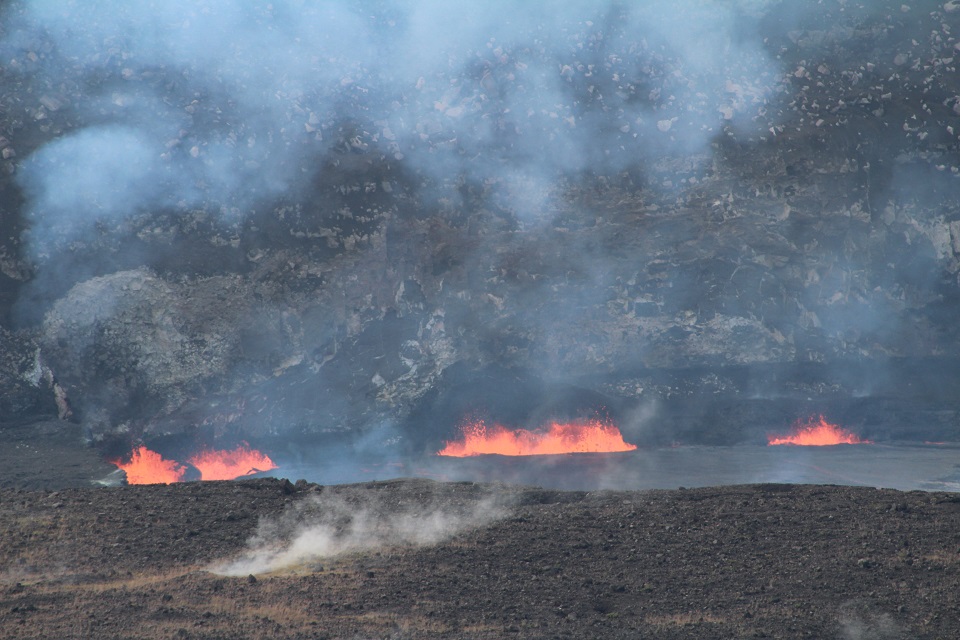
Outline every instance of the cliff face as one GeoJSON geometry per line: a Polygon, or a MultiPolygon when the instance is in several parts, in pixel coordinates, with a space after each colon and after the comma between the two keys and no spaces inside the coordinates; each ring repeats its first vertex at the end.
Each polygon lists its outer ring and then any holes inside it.
{"type": "MultiPolygon", "coordinates": [[[[392,83],[398,70],[334,63],[314,80],[273,75],[273,57],[243,74],[215,60],[216,73],[186,64],[164,67],[118,35],[115,42],[92,26],[86,48],[68,49],[52,19],[25,2],[6,2],[5,50],[16,62],[2,77],[3,194],[0,281],[4,391],[8,414],[53,413],[78,421],[92,440],[126,439],[196,431],[233,437],[372,431],[389,424],[413,448],[432,445],[470,410],[529,427],[545,416],[609,411],[635,439],[721,442],[748,439],[805,413],[826,411],[886,438],[934,437],[955,425],[960,337],[956,328],[960,263],[958,11],[952,3],[875,3],[865,9],[838,2],[816,10],[791,3],[744,5],[717,24],[723,41],[702,40],[697,56],[687,52],[702,17],[694,6],[679,8],[680,27],[665,18],[657,39],[636,26],[650,15],[557,25],[523,14],[520,25],[566,33],[552,49],[523,32],[447,66],[427,62],[400,91],[392,83]],[[156,103],[176,112],[177,127],[159,160],[141,150],[156,103]],[[264,126],[232,88],[255,77],[280,105],[264,126]],[[547,73],[552,84],[541,86],[529,70],[547,73]],[[699,56],[723,59],[716,68],[699,56]]],[[[270,19],[243,16],[252,35],[277,26],[270,19]]]]}

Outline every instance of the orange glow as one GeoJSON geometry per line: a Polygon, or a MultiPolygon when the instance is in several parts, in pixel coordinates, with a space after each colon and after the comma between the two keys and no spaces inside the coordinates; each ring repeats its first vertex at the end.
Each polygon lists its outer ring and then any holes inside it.
{"type": "Polygon", "coordinates": [[[142,446],[132,451],[130,463],[124,463],[119,460],[112,462],[125,472],[128,484],[168,484],[181,481],[187,469],[175,461],[163,459],[161,455],[142,446]]]}
{"type": "Polygon", "coordinates": [[[510,456],[522,456],[576,453],[618,452],[636,450],[636,446],[625,442],[618,428],[613,425],[597,420],[583,422],[565,423],[552,423],[545,432],[536,432],[520,429],[513,432],[498,424],[488,429],[483,420],[470,423],[462,427],[463,439],[457,442],[448,442],[438,454],[443,456],[462,457],[490,454],[510,456]]]}
{"type": "MultiPolygon", "coordinates": [[[[196,454],[187,461],[201,473],[201,480],[229,480],[278,467],[267,455],[249,448],[245,443],[231,451],[209,450],[196,454]]],[[[173,460],[166,460],[159,454],[141,445],[132,452],[130,462],[126,463],[116,460],[111,462],[126,473],[127,484],[169,484],[183,481],[187,471],[186,467],[173,460]]]]}
{"type": "Polygon", "coordinates": [[[871,444],[869,440],[863,440],[854,434],[826,421],[822,415],[816,420],[810,418],[806,424],[798,422],[795,426],[792,434],[781,437],[768,437],[768,445],[782,445],[823,446],[842,444],[871,444]]]}
{"type": "Polygon", "coordinates": [[[259,472],[278,468],[267,455],[251,449],[245,444],[241,444],[235,450],[228,451],[209,450],[196,454],[187,461],[201,472],[201,480],[229,480],[259,472]]]}

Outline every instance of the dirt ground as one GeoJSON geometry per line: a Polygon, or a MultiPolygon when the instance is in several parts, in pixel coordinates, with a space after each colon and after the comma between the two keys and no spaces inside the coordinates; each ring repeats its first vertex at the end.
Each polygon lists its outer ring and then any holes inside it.
{"type": "Polygon", "coordinates": [[[106,478],[117,469],[105,459],[102,451],[83,442],[79,426],[71,422],[50,418],[0,423],[0,488],[41,489],[57,489],[69,487],[90,487],[92,479],[106,478]]]}
{"type": "Polygon", "coordinates": [[[0,489],[0,638],[698,638],[960,638],[960,495],[829,486],[751,485],[669,491],[611,492],[560,492],[506,485],[402,480],[330,487],[278,479],[46,490],[0,489]]]}

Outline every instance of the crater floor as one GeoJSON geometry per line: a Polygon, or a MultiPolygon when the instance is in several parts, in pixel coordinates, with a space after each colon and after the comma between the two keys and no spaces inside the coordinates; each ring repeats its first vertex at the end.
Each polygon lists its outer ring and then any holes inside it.
{"type": "Polygon", "coordinates": [[[0,636],[24,638],[359,638],[772,638],[943,638],[960,636],[960,499],[957,494],[833,486],[766,484],[680,490],[563,492],[511,485],[401,480],[331,487],[274,479],[34,491],[0,489],[0,636]],[[221,575],[217,563],[248,553],[255,533],[259,552],[282,556],[299,539],[302,555],[259,574],[221,575]],[[340,555],[324,556],[321,550],[346,537],[354,541],[340,555]]]}

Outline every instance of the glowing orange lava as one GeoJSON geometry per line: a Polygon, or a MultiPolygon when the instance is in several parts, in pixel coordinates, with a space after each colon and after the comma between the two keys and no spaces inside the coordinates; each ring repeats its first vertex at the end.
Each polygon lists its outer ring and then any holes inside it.
{"type": "Polygon", "coordinates": [[[577,453],[618,452],[636,450],[636,446],[625,442],[621,433],[617,427],[599,420],[582,422],[564,423],[551,423],[545,432],[537,432],[520,429],[513,432],[498,424],[489,429],[483,421],[471,422],[462,428],[463,440],[449,443],[437,454],[442,456],[463,457],[490,454],[510,456],[522,456],[577,453]]]}
{"type": "MultiPolygon", "coordinates": [[[[202,480],[229,480],[278,467],[267,455],[249,448],[245,443],[230,451],[214,450],[207,450],[190,457],[188,462],[200,472],[202,480]]],[[[183,481],[188,468],[172,460],[166,460],[159,454],[142,445],[132,452],[130,462],[125,463],[119,460],[111,461],[126,473],[128,484],[169,484],[183,481]]]]}
{"type": "Polygon", "coordinates": [[[768,445],[791,445],[814,446],[825,446],[841,444],[871,444],[870,440],[863,440],[853,433],[845,430],[836,425],[827,422],[822,415],[817,419],[809,419],[806,424],[798,422],[795,426],[792,434],[781,437],[768,437],[768,445]]]}
{"type": "Polygon", "coordinates": [[[112,462],[125,472],[128,484],[169,484],[181,481],[187,469],[173,460],[167,460],[157,453],[144,446],[140,446],[132,452],[130,463],[124,463],[118,460],[112,462]]]}
{"type": "Polygon", "coordinates": [[[246,444],[242,444],[232,451],[225,451],[207,450],[190,457],[188,461],[201,472],[201,480],[229,480],[259,472],[278,468],[267,455],[250,449],[246,444]]]}

